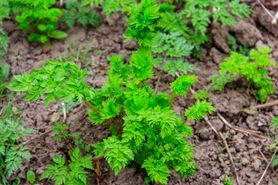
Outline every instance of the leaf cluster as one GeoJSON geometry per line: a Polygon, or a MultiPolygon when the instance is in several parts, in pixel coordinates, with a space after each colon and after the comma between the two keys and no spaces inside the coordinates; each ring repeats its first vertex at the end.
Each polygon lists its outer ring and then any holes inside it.
{"type": "Polygon", "coordinates": [[[43,173],[40,178],[43,179],[50,179],[54,181],[56,185],[86,185],[88,184],[88,180],[89,174],[87,170],[92,170],[93,168],[92,157],[88,155],[83,157],[79,148],[74,148],[70,155],[70,161],[67,162],[65,158],[61,156],[55,156],[52,158],[55,164],[54,164],[47,166],[47,167],[43,173]]]}
{"type": "Polygon", "coordinates": [[[9,40],[7,35],[6,34],[3,29],[2,24],[3,19],[8,18],[10,13],[10,8],[8,0],[1,0],[0,3],[0,57],[4,56],[7,53],[9,40]]]}
{"type": "MultiPolygon", "coordinates": [[[[125,35],[128,40],[135,39],[141,47],[148,47],[152,48],[152,51],[157,54],[159,58],[163,58],[162,63],[162,67],[169,59],[179,61],[183,59],[183,57],[189,56],[193,53],[196,57],[201,55],[201,45],[208,41],[207,29],[211,22],[215,21],[219,21],[223,24],[228,25],[236,25],[235,16],[242,18],[247,16],[251,13],[251,9],[246,5],[241,3],[237,0],[212,1],[192,0],[185,0],[182,2],[183,6],[182,8],[176,8],[174,5],[153,0],[142,0],[141,2],[132,6],[131,7],[128,12],[128,26],[125,35]]],[[[172,74],[172,70],[168,72],[172,74]]]]}
{"type": "Polygon", "coordinates": [[[184,75],[189,73],[197,71],[197,69],[194,65],[187,62],[185,62],[183,58],[173,59],[164,60],[162,57],[156,57],[158,58],[154,59],[155,67],[167,73],[172,76],[176,76],[177,73],[180,74],[184,75]]]}
{"type": "Polygon", "coordinates": [[[18,76],[14,76],[13,80],[9,85],[9,89],[13,91],[23,92],[27,95],[25,100],[31,101],[38,100],[41,96],[44,97],[45,104],[48,104],[54,101],[75,102],[79,102],[86,101],[86,99],[90,99],[94,93],[92,89],[88,87],[85,80],[87,76],[87,71],[81,69],[75,64],[71,62],[49,61],[43,65],[43,67],[35,70],[31,73],[26,73],[22,75],[18,76]]]}
{"type": "Polygon", "coordinates": [[[254,49],[250,51],[249,56],[245,56],[241,54],[235,52],[231,52],[230,56],[223,61],[220,65],[220,75],[216,75],[211,78],[213,83],[212,87],[217,90],[222,90],[226,84],[232,81],[238,77],[242,77],[246,79],[250,84],[254,86],[254,93],[259,101],[265,101],[269,95],[275,92],[275,88],[272,82],[270,77],[268,76],[268,72],[267,67],[274,67],[276,63],[268,56],[271,51],[271,49],[267,47],[262,47],[257,50],[254,49]]]}
{"type": "Polygon", "coordinates": [[[83,0],[82,3],[83,6],[91,5],[89,6],[93,7],[98,7],[100,6],[107,17],[108,17],[114,12],[123,11],[123,12],[127,11],[127,10],[131,4],[135,4],[136,2],[136,0],[83,0]]]}
{"type": "Polygon", "coordinates": [[[83,5],[81,4],[83,3],[78,0],[67,0],[65,3],[65,8],[63,11],[63,15],[61,19],[61,20],[65,22],[70,29],[74,29],[73,28],[77,22],[83,26],[89,25],[94,27],[99,25],[100,23],[100,18],[97,12],[93,10],[88,6],[83,5]]]}
{"type": "Polygon", "coordinates": [[[10,177],[15,171],[20,169],[22,166],[23,160],[28,160],[30,159],[30,155],[27,149],[24,145],[20,145],[19,142],[21,138],[27,136],[31,133],[31,129],[25,129],[24,127],[18,119],[14,118],[7,114],[5,118],[0,118],[0,175],[1,173],[0,179],[0,183],[6,184],[8,181],[8,177],[10,177]]]}
{"type": "Polygon", "coordinates": [[[63,11],[61,9],[52,7],[56,4],[56,0],[47,0],[49,1],[41,0],[25,0],[18,3],[25,7],[16,18],[16,21],[20,24],[20,28],[24,31],[28,31],[29,33],[28,40],[32,42],[38,42],[44,44],[48,43],[50,38],[58,39],[62,39],[68,36],[65,32],[57,30],[58,28],[58,24],[59,18],[63,15],[63,11]]]}
{"type": "MultiPolygon", "coordinates": [[[[94,123],[107,125],[111,128],[112,135],[101,142],[94,144],[94,152],[96,156],[103,156],[114,171],[117,174],[125,167],[134,161],[143,168],[145,169],[150,180],[159,183],[166,184],[171,171],[169,170],[173,169],[178,172],[181,176],[186,177],[194,173],[196,164],[193,161],[193,149],[184,138],[192,136],[192,131],[190,127],[184,123],[183,119],[173,111],[171,105],[173,98],[169,94],[161,92],[155,93],[147,81],[153,76],[153,58],[150,48],[141,48],[130,56],[130,62],[125,62],[122,56],[116,55],[109,58],[110,64],[110,69],[108,72],[108,79],[105,85],[99,89],[92,89],[85,84],[85,73],[74,64],[70,62],[63,63],[56,61],[49,61],[41,68],[29,73],[14,77],[9,87],[13,91],[18,91],[27,94],[27,99],[32,100],[36,100],[41,97],[47,99],[60,101],[75,100],[84,101],[89,108],[88,112],[90,120],[94,123]],[[54,98],[46,98],[50,96],[54,98]]],[[[187,90],[193,85],[196,80],[196,76],[181,76],[178,82],[174,82],[172,88],[179,95],[185,95],[187,90]],[[186,87],[182,87],[185,83],[186,87]]],[[[56,166],[53,171],[64,171],[64,164],[63,160],[59,168],[56,166]]],[[[47,177],[53,179],[54,175],[47,177]]]]}

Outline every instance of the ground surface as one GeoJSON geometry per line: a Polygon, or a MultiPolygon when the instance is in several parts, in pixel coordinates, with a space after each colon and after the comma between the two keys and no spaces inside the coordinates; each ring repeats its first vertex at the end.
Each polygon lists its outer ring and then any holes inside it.
{"type": "MultiPolygon", "coordinates": [[[[136,42],[124,42],[123,34],[125,27],[125,19],[120,15],[114,14],[111,18],[104,20],[98,28],[84,28],[76,27],[65,41],[56,41],[51,43],[51,48],[48,50],[38,45],[28,43],[25,36],[13,22],[5,22],[5,28],[8,32],[11,40],[9,52],[5,60],[11,67],[11,76],[28,72],[41,66],[43,62],[49,59],[67,57],[75,60],[81,66],[90,70],[90,77],[87,82],[95,87],[99,87],[106,81],[106,72],[108,68],[107,56],[120,53],[127,59],[132,50],[136,49],[136,42]],[[74,55],[75,51],[80,51],[80,56],[74,55]]],[[[231,125],[258,131],[260,135],[270,137],[268,139],[247,135],[229,128],[219,118],[216,114],[208,118],[215,128],[226,135],[228,144],[233,157],[241,185],[254,185],[260,178],[272,154],[269,150],[269,145],[274,138],[270,133],[276,131],[269,127],[270,120],[274,115],[278,115],[278,106],[247,113],[241,110],[258,104],[253,96],[248,93],[246,85],[242,80],[228,86],[223,92],[213,92],[210,99],[215,105],[218,111],[231,125]]],[[[278,25],[271,25],[268,17],[260,7],[254,7],[255,12],[252,18],[239,22],[240,25],[235,28],[223,28],[216,24],[212,25],[211,42],[203,47],[203,60],[187,59],[200,69],[197,73],[199,81],[193,90],[205,89],[209,87],[209,76],[216,73],[220,61],[226,56],[229,49],[224,37],[228,32],[234,35],[243,44],[247,44],[254,47],[264,44],[268,45],[273,49],[272,58],[278,62],[278,25]]],[[[37,138],[27,143],[32,155],[31,160],[25,163],[24,169],[16,175],[24,177],[27,170],[33,170],[38,174],[42,173],[47,164],[51,163],[51,156],[66,153],[65,148],[73,143],[58,143],[53,141],[51,134],[47,133],[51,128],[54,122],[62,116],[59,105],[53,104],[49,107],[45,107],[42,101],[27,104],[20,95],[15,95],[13,103],[22,110],[22,118],[25,126],[34,128],[34,133],[28,138],[23,139],[37,138]]],[[[185,180],[181,179],[174,171],[169,181],[169,185],[220,185],[225,174],[235,179],[232,166],[222,140],[212,130],[205,121],[188,123],[194,128],[194,136],[190,140],[195,149],[195,159],[198,164],[198,173],[185,180]]],[[[109,135],[109,130],[101,126],[91,124],[87,119],[85,107],[81,105],[73,108],[68,114],[67,122],[71,127],[71,131],[80,133],[87,143],[94,143],[109,135]]],[[[145,174],[138,169],[131,167],[125,169],[116,177],[102,160],[102,175],[100,179],[100,184],[107,185],[143,185],[145,174]]],[[[278,179],[278,171],[270,168],[267,172],[261,184],[266,185],[273,185],[278,179]]],[[[183,110],[192,104],[192,98],[177,98],[174,109],[182,114],[183,110]]],[[[168,90],[168,85],[173,79],[165,74],[156,72],[163,77],[158,87],[159,91],[168,90]]],[[[271,70],[271,75],[278,88],[278,68],[271,70]]],[[[269,102],[278,99],[278,92],[269,98],[269,102]]],[[[91,179],[90,184],[97,184],[94,175],[91,179]]],[[[7,101],[3,101],[1,105],[6,106],[7,101]]],[[[150,82],[156,85],[157,79],[150,82]]],[[[53,184],[45,181],[41,184],[53,184]]]]}

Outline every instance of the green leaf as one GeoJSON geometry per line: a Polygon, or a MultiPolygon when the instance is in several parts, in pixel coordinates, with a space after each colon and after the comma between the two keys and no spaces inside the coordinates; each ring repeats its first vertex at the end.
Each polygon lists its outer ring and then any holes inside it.
{"type": "Polygon", "coordinates": [[[163,184],[167,184],[168,180],[168,176],[170,175],[170,172],[167,166],[160,160],[155,159],[151,157],[150,157],[146,160],[145,160],[142,166],[144,168],[145,168],[151,180],[152,181],[157,182],[163,184]]]}
{"type": "Polygon", "coordinates": [[[272,118],[271,122],[271,126],[274,127],[278,128],[278,116],[276,116],[272,118]]]}
{"type": "Polygon", "coordinates": [[[26,175],[27,179],[27,180],[30,184],[34,184],[36,179],[36,174],[32,171],[29,170],[26,175]]]}
{"type": "Polygon", "coordinates": [[[209,114],[213,113],[216,110],[210,102],[197,100],[197,101],[193,106],[189,108],[185,111],[185,115],[187,118],[187,120],[198,120],[205,119],[203,118],[209,114]]]}
{"type": "Polygon", "coordinates": [[[171,90],[174,95],[182,96],[186,94],[193,84],[195,84],[197,80],[197,77],[193,75],[186,75],[188,76],[183,75],[183,76],[178,77],[175,81],[171,83],[171,90]]]}
{"type": "Polygon", "coordinates": [[[55,31],[47,35],[51,38],[58,39],[63,39],[67,37],[68,36],[67,33],[66,33],[62,31],[55,31]]]}
{"type": "Polygon", "coordinates": [[[7,78],[9,74],[10,70],[9,66],[5,63],[1,61],[0,62],[0,83],[3,83],[7,78]]]}

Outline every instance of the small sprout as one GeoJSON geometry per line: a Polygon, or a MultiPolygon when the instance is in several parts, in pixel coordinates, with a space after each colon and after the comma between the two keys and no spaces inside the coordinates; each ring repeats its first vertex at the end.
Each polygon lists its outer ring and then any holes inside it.
{"type": "Polygon", "coordinates": [[[171,83],[171,90],[174,95],[182,96],[186,94],[191,87],[191,86],[195,84],[197,80],[197,77],[193,75],[186,75],[188,76],[183,75],[183,76],[178,77],[175,81],[171,83]]]}

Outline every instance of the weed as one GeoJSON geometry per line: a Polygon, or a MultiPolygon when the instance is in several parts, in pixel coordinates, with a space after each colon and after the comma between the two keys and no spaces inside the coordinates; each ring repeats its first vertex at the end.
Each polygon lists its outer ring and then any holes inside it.
{"type": "Polygon", "coordinates": [[[20,169],[21,167],[22,169],[22,164],[23,160],[29,160],[30,156],[30,155],[27,149],[24,145],[19,144],[21,137],[27,136],[31,133],[31,129],[25,129],[24,127],[15,115],[13,115],[9,109],[9,105],[8,107],[5,111],[3,110],[1,111],[0,122],[0,174],[1,174],[0,178],[0,182],[4,184],[8,184],[8,179],[15,171],[20,169]]]}
{"type": "Polygon", "coordinates": [[[97,12],[93,10],[89,7],[84,5],[82,7],[82,2],[81,2],[77,0],[67,0],[65,3],[66,9],[65,9],[62,17],[62,21],[63,21],[67,24],[70,29],[74,29],[73,28],[76,22],[80,23],[83,26],[89,25],[94,27],[100,24],[100,18],[97,12]]]}
{"type": "Polygon", "coordinates": [[[27,40],[37,42],[44,44],[48,43],[50,38],[57,39],[62,39],[68,36],[65,32],[57,30],[58,26],[58,22],[59,18],[63,15],[63,11],[58,8],[53,8],[53,4],[54,6],[56,2],[56,0],[47,0],[49,1],[41,0],[34,1],[32,0],[25,0],[27,1],[22,1],[17,3],[25,7],[16,18],[17,22],[20,24],[20,28],[25,31],[29,31],[30,32],[27,40]]]}
{"type": "Polygon", "coordinates": [[[54,162],[54,164],[47,166],[45,170],[41,176],[40,179],[50,179],[54,181],[56,185],[86,185],[88,184],[88,180],[89,174],[87,171],[93,169],[92,157],[90,156],[84,156],[83,158],[79,148],[74,148],[70,155],[70,159],[67,163],[67,161],[64,157],[60,156],[55,156],[52,158],[54,162]]]}
{"type": "Polygon", "coordinates": [[[4,31],[2,27],[2,23],[3,19],[7,18],[9,17],[10,9],[8,0],[1,0],[0,3],[0,57],[4,56],[6,53],[8,49],[8,45],[9,41],[8,37],[4,31]]]}
{"type": "Polygon", "coordinates": [[[262,47],[257,50],[254,49],[250,51],[249,56],[245,56],[241,54],[235,52],[231,52],[230,57],[226,58],[220,65],[220,74],[210,77],[213,83],[212,88],[216,90],[220,90],[224,89],[225,85],[233,80],[237,77],[244,77],[250,84],[254,86],[254,93],[259,101],[265,101],[269,95],[275,92],[275,88],[272,82],[270,77],[268,75],[267,67],[275,67],[275,61],[271,60],[268,56],[271,51],[271,49],[267,47],[262,47]]]}
{"type": "MultiPolygon", "coordinates": [[[[186,177],[194,173],[196,164],[193,161],[193,149],[184,138],[191,136],[192,132],[191,128],[172,110],[171,105],[173,98],[168,93],[154,93],[154,90],[148,85],[147,80],[153,76],[153,60],[151,50],[147,48],[141,48],[130,57],[130,63],[125,62],[122,56],[118,55],[109,58],[111,67],[108,73],[108,80],[104,86],[100,89],[93,89],[86,84],[86,80],[87,72],[79,68],[76,64],[68,62],[63,63],[56,61],[50,61],[45,63],[43,67],[19,76],[15,76],[9,86],[10,90],[22,92],[27,94],[26,99],[33,101],[43,97],[46,104],[53,101],[76,102],[83,102],[87,105],[89,117],[93,123],[109,125],[112,132],[111,136],[94,145],[94,152],[97,157],[103,156],[117,175],[122,168],[134,161],[146,170],[150,181],[166,184],[170,173],[170,169],[177,171],[181,176],[186,177]]],[[[185,95],[188,90],[196,81],[196,77],[192,75],[188,76],[182,76],[172,83],[171,87],[174,95],[185,95]]],[[[197,101],[194,109],[185,112],[188,119],[199,119],[212,111],[211,104],[197,101]]],[[[68,129],[60,126],[58,130],[66,130],[68,129]]]]}
{"type": "Polygon", "coordinates": [[[233,185],[233,183],[232,179],[231,179],[226,175],[225,174],[223,181],[223,185],[233,185]]]}

